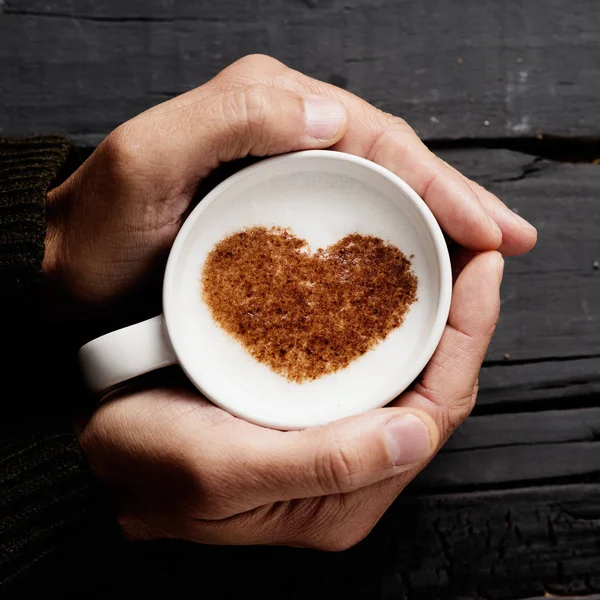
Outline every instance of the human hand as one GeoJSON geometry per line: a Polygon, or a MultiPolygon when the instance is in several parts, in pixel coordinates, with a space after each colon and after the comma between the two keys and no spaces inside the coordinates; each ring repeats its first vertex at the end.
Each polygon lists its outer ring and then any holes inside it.
{"type": "Polygon", "coordinates": [[[367,534],[398,495],[421,470],[454,429],[468,416],[477,394],[477,375],[498,318],[503,261],[498,252],[483,252],[470,261],[456,280],[449,321],[438,348],[418,383],[388,407],[304,431],[283,432],[266,429],[238,419],[199,397],[197,392],[182,388],[133,391],[108,400],[99,408],[78,438],[91,467],[115,496],[120,524],[130,539],[176,538],[211,544],[269,544],[301,546],[340,551],[357,543],[367,534]]]}
{"type": "Polygon", "coordinates": [[[249,56],[231,65],[207,84],[144,112],[113,131],[74,175],[48,196],[49,229],[44,270],[61,290],[80,303],[97,306],[115,301],[152,280],[159,281],[167,254],[202,180],[220,164],[249,155],[266,156],[295,150],[330,147],[370,159],[397,173],[424,198],[447,235],[460,245],[476,251],[498,249],[505,254],[521,254],[534,246],[537,232],[490,193],[467,179],[429,151],[403,119],[386,114],[347,92],[305,76],[266,56],[249,56]]]}

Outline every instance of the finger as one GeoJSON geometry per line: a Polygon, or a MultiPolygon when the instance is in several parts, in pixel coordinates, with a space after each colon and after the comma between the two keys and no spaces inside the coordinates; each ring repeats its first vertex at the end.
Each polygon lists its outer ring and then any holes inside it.
{"type": "Polygon", "coordinates": [[[481,202],[489,216],[497,223],[503,234],[503,242],[497,250],[506,256],[518,256],[526,253],[533,249],[537,241],[537,231],[535,227],[504,205],[497,197],[475,182],[471,182],[481,202]]]}
{"type": "MultiPolygon", "coordinates": [[[[230,489],[229,499],[219,499],[218,519],[273,502],[341,493],[360,488],[397,474],[428,459],[438,444],[437,426],[428,415],[409,409],[388,408],[373,411],[332,423],[326,426],[291,432],[279,432],[262,428],[240,421],[205,433],[202,448],[210,450],[210,470],[204,477],[214,489],[230,489]]],[[[209,518],[211,513],[204,511],[205,518],[209,518]]]]}
{"type": "MultiPolygon", "coordinates": [[[[422,197],[434,214],[441,226],[454,241],[472,250],[487,250],[499,247],[502,242],[502,233],[494,221],[490,219],[476,194],[465,180],[449,168],[430,151],[426,147],[411,129],[401,120],[388,117],[381,125],[373,125],[370,135],[374,138],[366,157],[395,173],[405,181],[422,197]]],[[[344,151],[352,151],[355,141],[351,136],[359,134],[352,121],[346,136],[335,148],[344,151]]],[[[365,135],[366,131],[363,124],[360,135],[365,135]]]]}
{"type": "Polygon", "coordinates": [[[157,120],[157,128],[164,124],[164,111],[177,111],[177,118],[169,119],[170,127],[168,147],[162,150],[181,157],[180,167],[184,170],[183,177],[195,180],[202,178],[221,163],[249,156],[265,156],[305,149],[325,148],[333,144],[341,138],[347,126],[347,116],[344,106],[336,99],[292,92],[278,89],[257,83],[229,88],[210,83],[205,86],[176,99],[171,106],[168,102],[144,114],[147,130],[152,130],[150,121],[157,120]]]}
{"type": "Polygon", "coordinates": [[[500,306],[499,294],[504,261],[498,252],[487,252],[478,255],[469,262],[458,278],[454,287],[448,324],[437,349],[418,383],[397,401],[398,406],[423,410],[432,416],[438,425],[442,441],[469,415],[475,399],[478,374],[498,319],[500,306]]]}
{"type": "Polygon", "coordinates": [[[453,170],[463,178],[469,184],[488,214],[499,226],[503,235],[502,245],[497,250],[506,256],[517,256],[527,253],[535,246],[537,239],[537,231],[534,226],[510,209],[496,196],[477,183],[467,178],[452,166],[446,163],[453,170]]]}
{"type": "Polygon", "coordinates": [[[450,249],[451,265],[452,268],[453,286],[462,272],[469,262],[475,258],[480,253],[463,248],[459,246],[456,246],[450,249]]]}

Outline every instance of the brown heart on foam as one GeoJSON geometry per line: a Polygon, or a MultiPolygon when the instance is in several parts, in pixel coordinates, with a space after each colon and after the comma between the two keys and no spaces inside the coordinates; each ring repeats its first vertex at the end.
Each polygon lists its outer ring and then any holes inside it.
{"type": "Polygon", "coordinates": [[[214,320],[255,358],[289,380],[299,383],[318,378],[344,368],[386,338],[389,333],[401,325],[410,305],[417,300],[417,277],[412,269],[410,259],[394,246],[377,237],[353,232],[327,248],[311,253],[305,240],[299,239],[289,230],[277,227],[254,227],[235,233],[218,242],[208,256],[202,274],[202,294],[214,320]]]}

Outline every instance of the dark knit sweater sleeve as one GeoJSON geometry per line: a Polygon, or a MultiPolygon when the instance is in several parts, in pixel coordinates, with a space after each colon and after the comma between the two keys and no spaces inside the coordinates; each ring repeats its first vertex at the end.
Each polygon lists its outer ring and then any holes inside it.
{"type": "Polygon", "coordinates": [[[49,187],[68,155],[70,146],[68,140],[58,137],[44,137],[24,140],[9,140],[0,138],[0,296],[5,301],[18,299],[28,304],[36,298],[33,291],[40,283],[46,231],[45,212],[45,198],[49,187]]]}
{"type": "MultiPolygon", "coordinates": [[[[0,363],[3,391],[0,395],[0,597],[13,597],[10,591],[29,585],[32,572],[45,562],[54,560],[68,549],[71,556],[87,557],[91,548],[99,548],[106,535],[118,536],[118,529],[92,476],[87,470],[65,411],[37,411],[40,395],[46,403],[60,401],[61,390],[49,389],[44,369],[48,367],[44,358],[52,349],[39,300],[42,284],[42,266],[45,238],[45,201],[47,190],[69,151],[69,142],[59,136],[23,140],[0,139],[0,304],[6,324],[3,328],[3,343],[10,345],[9,359],[0,363]],[[12,410],[16,406],[27,407],[25,411],[12,410]]],[[[14,592],[14,597],[23,597],[20,592],[14,592]]]]}

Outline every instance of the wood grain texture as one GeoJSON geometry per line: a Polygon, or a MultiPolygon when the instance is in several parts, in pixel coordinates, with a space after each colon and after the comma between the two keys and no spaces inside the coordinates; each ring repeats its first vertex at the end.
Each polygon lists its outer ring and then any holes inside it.
{"type": "Polygon", "coordinates": [[[600,357],[598,358],[576,359],[561,361],[552,360],[522,364],[512,364],[510,360],[495,366],[484,366],[480,373],[480,391],[476,410],[480,413],[496,412],[500,410],[507,410],[519,412],[544,407],[575,407],[582,404],[596,405],[600,404],[600,357]]]}
{"type": "Polygon", "coordinates": [[[396,504],[390,513],[391,527],[398,537],[396,564],[402,585],[392,597],[406,597],[428,598],[445,597],[516,598],[532,594],[587,594],[600,592],[599,562],[600,537],[596,528],[600,525],[600,488],[596,485],[580,485],[558,488],[536,488],[498,493],[448,496],[396,504]]]}
{"type": "Polygon", "coordinates": [[[560,410],[472,417],[460,429],[456,430],[441,452],[457,455],[466,450],[500,448],[519,445],[532,445],[557,444],[573,442],[600,442],[600,406],[588,409],[560,410]]]}
{"type": "Polygon", "coordinates": [[[419,476],[414,485],[416,489],[440,492],[456,489],[479,489],[505,487],[510,484],[567,480],[600,480],[600,408],[581,409],[494,415],[470,418],[456,431],[435,459],[419,476]]]}
{"type": "Polygon", "coordinates": [[[460,2],[397,0],[222,0],[213,3],[164,0],[129,1],[5,0],[0,11],[0,127],[6,135],[39,131],[61,132],[95,144],[112,128],[146,108],[200,84],[234,60],[248,53],[266,52],[311,75],[342,86],[407,119],[422,137],[440,139],[535,136],[539,133],[600,136],[600,117],[596,106],[600,91],[597,30],[600,26],[600,11],[595,0],[563,1],[464,0],[460,2]]]}
{"type": "Polygon", "coordinates": [[[588,357],[599,357],[600,323],[600,270],[594,267],[594,262],[600,260],[600,167],[592,164],[562,164],[504,150],[466,149],[437,152],[448,162],[492,191],[510,207],[533,223],[538,229],[539,240],[536,248],[526,256],[507,260],[502,291],[502,314],[487,359],[494,361],[517,360],[588,357]]]}

